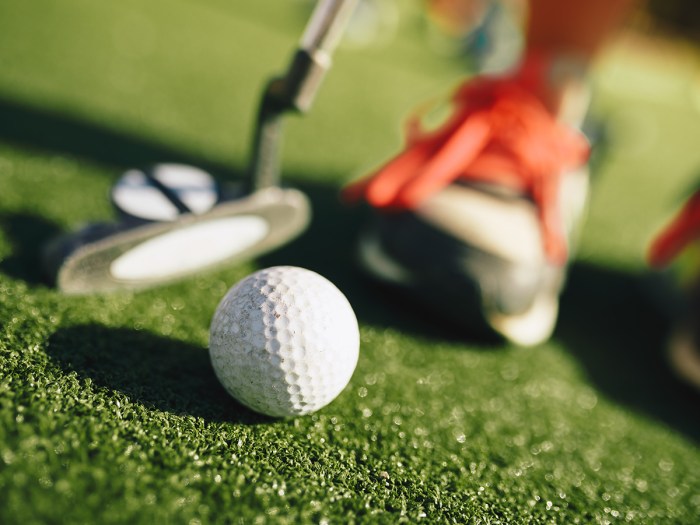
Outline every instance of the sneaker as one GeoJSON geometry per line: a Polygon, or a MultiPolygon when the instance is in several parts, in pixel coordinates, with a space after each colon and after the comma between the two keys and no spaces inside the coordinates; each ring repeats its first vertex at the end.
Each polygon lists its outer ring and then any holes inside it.
{"type": "Polygon", "coordinates": [[[649,253],[649,262],[653,268],[664,269],[675,285],[676,289],[680,291],[679,306],[668,347],[668,355],[670,364],[678,376],[700,389],[700,189],[687,202],[671,222],[656,238],[652,244],[649,253]]]}
{"type": "Polygon", "coordinates": [[[530,346],[550,338],[558,313],[558,299],[587,202],[589,145],[583,134],[571,124],[582,121],[588,105],[587,90],[569,90],[562,110],[555,118],[541,100],[550,96],[552,85],[562,79],[562,72],[581,74],[581,69],[569,67],[562,61],[534,54],[528,56],[515,74],[501,77],[478,77],[461,85],[452,99],[453,113],[443,125],[432,131],[424,131],[416,118],[410,122],[406,149],[373,174],[346,187],[344,197],[350,201],[365,200],[375,211],[372,225],[360,236],[360,264],[371,276],[410,291],[442,315],[474,331],[496,333],[517,344],[530,346]]]}

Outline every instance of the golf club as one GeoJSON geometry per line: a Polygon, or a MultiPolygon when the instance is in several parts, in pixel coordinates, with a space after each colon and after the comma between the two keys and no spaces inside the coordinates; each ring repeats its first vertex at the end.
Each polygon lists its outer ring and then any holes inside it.
{"type": "Polygon", "coordinates": [[[44,267],[61,291],[74,295],[116,290],[144,288],[172,281],[209,268],[250,259],[285,244],[300,234],[309,223],[311,214],[309,200],[300,190],[280,187],[280,166],[283,115],[290,112],[305,113],[311,107],[322,81],[331,64],[331,55],[358,0],[320,0],[315,7],[298,47],[285,74],[273,78],[266,84],[258,111],[246,180],[239,187],[220,188],[210,175],[196,167],[177,164],[158,164],[145,169],[129,169],[114,186],[110,198],[120,217],[119,223],[90,225],[78,231],[53,240],[44,248],[44,267]]]}

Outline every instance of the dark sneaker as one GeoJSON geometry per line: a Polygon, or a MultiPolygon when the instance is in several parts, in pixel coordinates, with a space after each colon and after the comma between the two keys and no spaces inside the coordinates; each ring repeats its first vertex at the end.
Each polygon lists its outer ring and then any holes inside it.
{"type": "MultiPolygon", "coordinates": [[[[588,190],[588,143],[580,132],[549,113],[537,95],[546,88],[535,79],[548,79],[558,64],[532,55],[514,76],[495,78],[477,78],[461,86],[453,99],[454,111],[443,127],[425,133],[412,121],[406,149],[371,176],[349,186],[344,193],[349,200],[364,199],[377,211],[373,225],[360,239],[361,265],[373,276],[413,292],[441,314],[471,328],[491,330],[520,345],[535,345],[550,337],[558,314],[558,298],[564,282],[566,267],[586,205],[588,190]]],[[[576,99],[579,115],[585,114],[582,91],[576,99]]]]}
{"type": "Polygon", "coordinates": [[[672,367],[679,376],[700,389],[700,189],[688,201],[667,227],[660,233],[652,244],[649,255],[649,262],[655,268],[665,270],[679,294],[679,308],[674,312],[676,317],[668,347],[669,361],[672,367]]]}

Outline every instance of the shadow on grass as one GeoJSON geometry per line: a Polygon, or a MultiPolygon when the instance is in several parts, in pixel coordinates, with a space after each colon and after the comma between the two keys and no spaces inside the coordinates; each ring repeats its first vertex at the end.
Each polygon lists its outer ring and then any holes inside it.
{"type": "MultiPolygon", "coordinates": [[[[569,284],[562,298],[561,314],[555,336],[581,364],[594,385],[612,400],[662,422],[696,441],[700,441],[700,424],[694,416],[700,401],[700,395],[677,378],[666,364],[664,351],[669,328],[666,320],[655,308],[645,293],[642,278],[610,269],[577,263],[571,270],[569,284]]],[[[310,268],[329,278],[347,295],[362,324],[390,328],[423,339],[471,344],[478,343],[483,350],[498,350],[498,341],[475,336],[437,318],[426,309],[391,290],[368,280],[361,276],[355,265],[355,235],[363,226],[365,218],[359,210],[345,209],[338,200],[337,189],[326,185],[301,183],[297,185],[310,196],[315,217],[308,231],[297,241],[260,259],[261,265],[291,264],[310,268]]]]}
{"type": "Polygon", "coordinates": [[[17,145],[67,154],[122,169],[137,166],[145,166],[160,162],[175,162],[195,165],[210,172],[220,178],[235,179],[241,175],[228,166],[212,162],[162,143],[133,136],[53,110],[41,109],[0,97],[0,139],[17,145]]]}
{"type": "Polygon", "coordinates": [[[696,417],[700,399],[700,394],[677,378],[667,364],[665,350],[669,329],[668,323],[653,305],[645,292],[643,278],[614,270],[585,264],[576,264],[572,269],[568,286],[562,298],[561,314],[555,336],[580,362],[591,380],[605,396],[636,411],[659,420],[700,443],[700,422],[696,417]]]}
{"type": "MultiPolygon", "coordinates": [[[[580,264],[574,267],[563,301],[557,336],[581,363],[596,386],[612,399],[661,421],[700,441],[700,428],[693,418],[699,396],[675,378],[665,364],[663,350],[668,328],[641,294],[639,280],[624,273],[580,264]]],[[[52,338],[50,353],[64,367],[160,409],[227,420],[262,421],[258,417],[233,402],[218,384],[203,349],[143,332],[88,325],[62,330],[52,338]]],[[[309,182],[307,177],[286,173],[284,179],[306,192],[312,202],[315,217],[308,231],[292,243],[258,259],[261,266],[288,264],[311,268],[332,280],[348,297],[363,324],[390,328],[427,340],[474,342],[474,338],[392,291],[362,278],[355,266],[355,236],[365,221],[361,211],[344,208],[338,199],[338,187],[331,182],[309,182]]],[[[66,153],[116,167],[136,166],[161,162],[181,162],[200,166],[224,180],[240,180],[241,174],[225,166],[216,165],[166,145],[131,136],[55,112],[41,110],[0,98],[0,139],[20,145],[66,153]]],[[[39,282],[38,245],[57,231],[56,226],[32,215],[6,215],[0,219],[13,244],[13,254],[0,263],[1,271],[30,282],[39,282]]]]}
{"type": "Polygon", "coordinates": [[[130,329],[110,328],[95,324],[86,324],[58,330],[49,340],[48,355],[67,372],[76,372],[80,378],[88,378],[98,386],[121,392],[131,399],[148,407],[178,415],[187,415],[204,418],[208,421],[220,421],[250,424],[267,423],[274,420],[253,412],[233,400],[219,383],[210,364],[208,351],[204,348],[147,332],[130,329]]]}
{"type": "Polygon", "coordinates": [[[14,278],[22,280],[32,285],[47,284],[41,265],[41,249],[45,242],[60,233],[61,229],[57,224],[35,215],[24,213],[10,213],[8,214],[0,214],[0,227],[9,241],[11,248],[11,255],[0,261],[0,271],[14,278]]]}

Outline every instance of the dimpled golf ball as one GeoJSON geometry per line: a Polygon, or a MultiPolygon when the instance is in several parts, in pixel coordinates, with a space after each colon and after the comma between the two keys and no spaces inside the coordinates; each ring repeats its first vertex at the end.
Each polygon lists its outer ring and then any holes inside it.
{"type": "Polygon", "coordinates": [[[336,398],[349,382],[357,363],[359,352],[359,332],[356,317],[347,299],[330,281],[315,272],[298,267],[280,266],[260,270],[243,279],[229,290],[218,306],[211,323],[209,348],[212,365],[218,378],[226,390],[241,403],[260,413],[276,417],[283,417],[307,414],[322,408],[336,398]]]}

